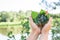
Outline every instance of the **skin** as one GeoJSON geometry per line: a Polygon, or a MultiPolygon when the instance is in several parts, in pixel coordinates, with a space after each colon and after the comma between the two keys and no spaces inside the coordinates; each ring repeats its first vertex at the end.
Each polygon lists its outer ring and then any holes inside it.
{"type": "Polygon", "coordinates": [[[48,40],[48,33],[51,28],[52,17],[51,19],[51,16],[48,22],[49,23],[46,23],[44,27],[43,26],[42,30],[33,22],[32,17],[29,17],[30,24],[31,30],[29,37],[28,36],[27,40],[37,40],[38,36],[41,35],[40,40],[48,40]]]}

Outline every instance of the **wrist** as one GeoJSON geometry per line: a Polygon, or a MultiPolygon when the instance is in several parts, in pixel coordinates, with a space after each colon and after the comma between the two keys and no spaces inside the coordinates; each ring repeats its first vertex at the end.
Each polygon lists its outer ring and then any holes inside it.
{"type": "Polygon", "coordinates": [[[32,30],[31,33],[38,35],[41,33],[37,30],[32,30]]]}
{"type": "Polygon", "coordinates": [[[41,35],[47,37],[49,33],[50,32],[45,32],[47,33],[41,33],[41,35]]]}
{"type": "Polygon", "coordinates": [[[39,35],[40,34],[35,31],[31,31],[28,39],[26,40],[37,40],[37,39],[39,35]]]}
{"type": "Polygon", "coordinates": [[[40,30],[32,30],[32,32],[37,33],[35,34],[40,34],[40,30]]]}
{"type": "Polygon", "coordinates": [[[48,33],[45,33],[47,34],[42,33],[40,39],[41,40],[48,40],[48,33]]]}
{"type": "Polygon", "coordinates": [[[43,33],[40,35],[44,36],[48,36],[48,33],[43,33]]]}
{"type": "Polygon", "coordinates": [[[48,31],[49,32],[44,31],[42,31],[41,34],[48,34],[50,32],[48,31]]]}

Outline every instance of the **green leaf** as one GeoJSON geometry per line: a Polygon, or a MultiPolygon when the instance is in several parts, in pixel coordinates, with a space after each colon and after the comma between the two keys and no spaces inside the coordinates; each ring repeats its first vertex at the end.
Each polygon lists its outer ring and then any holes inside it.
{"type": "Polygon", "coordinates": [[[45,16],[46,12],[46,11],[41,9],[40,14],[44,14],[45,16]]]}
{"type": "Polygon", "coordinates": [[[32,11],[32,14],[31,15],[34,20],[38,15],[38,12],[32,11]]]}

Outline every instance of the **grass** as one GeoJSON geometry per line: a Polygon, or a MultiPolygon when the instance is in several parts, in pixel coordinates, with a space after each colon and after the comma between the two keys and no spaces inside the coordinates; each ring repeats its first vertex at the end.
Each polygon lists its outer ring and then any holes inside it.
{"type": "Polygon", "coordinates": [[[21,25],[21,23],[19,22],[1,22],[0,24],[0,28],[7,28],[8,26],[12,27],[11,26],[15,27],[16,25],[17,27],[21,25]]]}
{"type": "Polygon", "coordinates": [[[0,33],[6,35],[7,35],[9,31],[11,31],[15,34],[20,33],[20,32],[22,29],[21,23],[19,22],[1,22],[0,25],[0,33]]]}

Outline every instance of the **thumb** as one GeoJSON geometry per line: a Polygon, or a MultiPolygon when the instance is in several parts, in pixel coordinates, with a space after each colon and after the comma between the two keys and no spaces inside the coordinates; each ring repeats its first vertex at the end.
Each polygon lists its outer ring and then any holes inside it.
{"type": "Polygon", "coordinates": [[[31,16],[29,18],[29,22],[32,23],[33,23],[33,20],[31,16]]]}
{"type": "Polygon", "coordinates": [[[44,31],[49,31],[51,29],[52,17],[50,17],[48,23],[44,25],[46,26],[43,27],[43,31],[46,30],[44,31]]]}
{"type": "Polygon", "coordinates": [[[52,22],[52,17],[50,17],[48,23],[49,24],[53,23],[52,22]]]}

